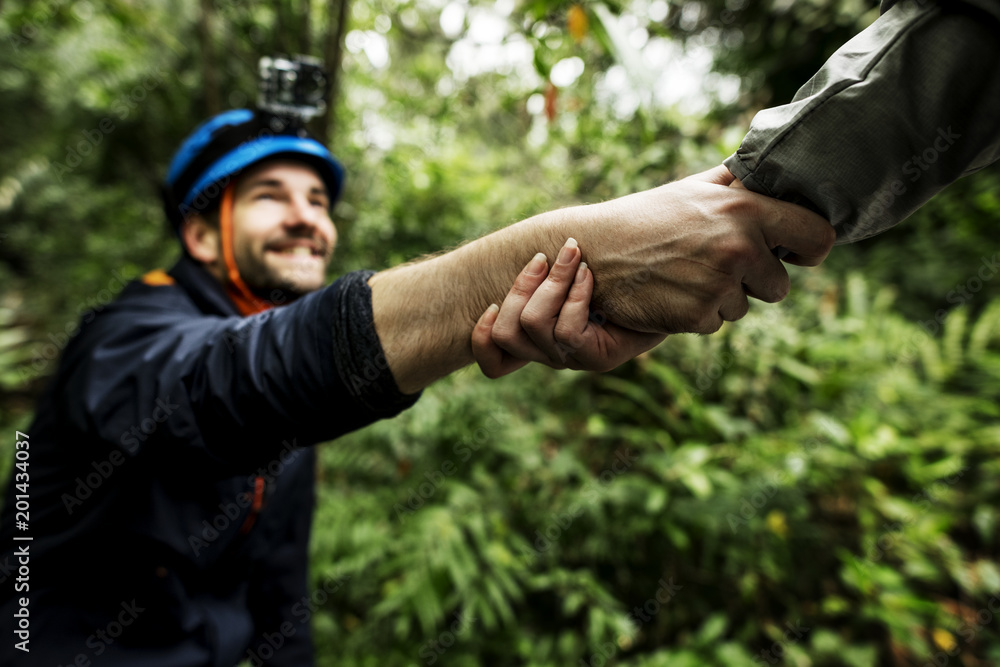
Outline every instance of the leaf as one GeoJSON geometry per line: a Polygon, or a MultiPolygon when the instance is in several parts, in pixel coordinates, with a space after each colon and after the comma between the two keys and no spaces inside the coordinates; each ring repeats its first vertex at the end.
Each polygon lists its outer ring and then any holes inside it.
{"type": "Polygon", "coordinates": [[[624,68],[626,73],[631,81],[633,89],[640,98],[640,107],[648,110],[652,103],[652,92],[656,86],[656,76],[644,62],[641,53],[631,45],[627,35],[621,26],[618,18],[614,16],[604,3],[596,3],[590,6],[608,38],[612,54],[624,68]]]}
{"type": "Polygon", "coordinates": [[[975,565],[979,581],[981,582],[981,587],[984,592],[995,592],[1000,590],[1000,569],[994,562],[986,560],[979,560],[975,565]]]}
{"type": "Polygon", "coordinates": [[[768,528],[774,534],[783,539],[787,537],[789,530],[786,515],[781,510],[772,510],[767,516],[765,521],[768,528]]]}
{"type": "Polygon", "coordinates": [[[967,327],[968,317],[968,310],[964,307],[959,307],[950,312],[944,324],[944,334],[941,343],[943,360],[946,372],[949,376],[961,369],[964,354],[962,344],[967,327]]]}
{"type": "Polygon", "coordinates": [[[666,504],[668,496],[666,490],[660,487],[656,487],[651,490],[648,495],[646,500],[645,509],[648,514],[655,514],[660,512],[666,504]]]}
{"type": "Polygon", "coordinates": [[[934,628],[932,635],[933,641],[936,646],[943,651],[950,652],[956,647],[957,643],[954,636],[949,632],[942,628],[934,628]]]}
{"type": "Polygon", "coordinates": [[[680,477],[680,481],[691,490],[694,495],[699,498],[704,498],[712,494],[712,484],[706,475],[700,471],[694,471],[690,471],[680,477]]]}
{"type": "Polygon", "coordinates": [[[551,81],[547,81],[546,84],[544,96],[545,104],[544,109],[547,120],[550,122],[554,121],[557,114],[557,105],[558,89],[551,81]]]}
{"type": "Polygon", "coordinates": [[[983,504],[978,506],[973,513],[972,521],[978,532],[981,539],[985,541],[992,539],[996,530],[998,514],[996,509],[992,505],[983,504]]]}
{"type": "Polygon", "coordinates": [[[725,633],[728,623],[726,615],[722,613],[717,613],[710,616],[704,623],[696,635],[695,641],[703,645],[709,644],[721,637],[725,633]]]}
{"type": "Polygon", "coordinates": [[[568,31],[576,43],[581,44],[588,31],[589,21],[586,12],[580,5],[573,5],[569,10],[567,16],[568,31]]]}
{"type": "Polygon", "coordinates": [[[786,356],[780,356],[777,361],[777,367],[787,375],[796,379],[807,385],[814,385],[819,383],[822,379],[821,373],[815,369],[804,364],[796,359],[786,356]]]}
{"type": "Polygon", "coordinates": [[[967,353],[970,361],[979,361],[983,355],[990,342],[1000,337],[1000,301],[995,301],[988,306],[976,322],[971,331],[969,341],[967,353]]]}

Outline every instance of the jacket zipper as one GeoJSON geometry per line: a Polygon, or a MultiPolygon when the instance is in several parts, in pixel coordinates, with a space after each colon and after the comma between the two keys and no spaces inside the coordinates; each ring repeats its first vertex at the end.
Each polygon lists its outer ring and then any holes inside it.
{"type": "Polygon", "coordinates": [[[262,506],[266,481],[263,476],[256,476],[254,482],[254,491],[251,509],[240,530],[240,535],[246,535],[252,528],[260,512],[262,506]]]}

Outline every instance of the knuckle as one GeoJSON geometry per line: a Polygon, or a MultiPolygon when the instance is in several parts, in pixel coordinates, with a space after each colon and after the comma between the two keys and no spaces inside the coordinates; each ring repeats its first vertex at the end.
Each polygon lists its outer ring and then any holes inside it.
{"type": "Polygon", "coordinates": [[[756,197],[750,191],[729,190],[726,197],[717,201],[717,209],[713,214],[718,220],[737,221],[742,221],[756,217],[759,211],[759,206],[756,197]]]}
{"type": "Polygon", "coordinates": [[[545,323],[540,316],[527,310],[522,313],[519,321],[522,329],[527,332],[532,333],[537,333],[543,331],[545,328],[545,323]]]}
{"type": "Polygon", "coordinates": [[[578,304],[589,303],[590,299],[587,294],[583,289],[578,289],[574,284],[574,288],[571,288],[565,300],[566,303],[571,304],[578,304]]]}
{"type": "Polygon", "coordinates": [[[740,233],[741,234],[730,235],[718,242],[715,249],[715,253],[723,263],[727,267],[737,263],[752,255],[753,250],[753,246],[746,234],[740,233]]]}
{"type": "Polygon", "coordinates": [[[535,292],[535,287],[518,279],[511,288],[510,294],[517,297],[526,298],[530,297],[535,292]]]}
{"type": "Polygon", "coordinates": [[[541,305],[536,299],[535,301],[527,303],[519,315],[519,320],[523,326],[529,323],[537,325],[547,318],[541,305]]]}
{"type": "Polygon", "coordinates": [[[568,282],[568,277],[565,270],[560,270],[561,267],[557,267],[555,270],[551,271],[545,281],[552,285],[563,286],[568,282]]]}
{"type": "Polygon", "coordinates": [[[565,323],[558,320],[553,330],[553,335],[556,341],[566,344],[573,344],[575,337],[575,333],[572,327],[565,323]]]}
{"type": "Polygon", "coordinates": [[[515,344],[518,338],[518,332],[506,327],[495,327],[493,331],[492,338],[493,342],[502,348],[506,349],[515,344]]]}

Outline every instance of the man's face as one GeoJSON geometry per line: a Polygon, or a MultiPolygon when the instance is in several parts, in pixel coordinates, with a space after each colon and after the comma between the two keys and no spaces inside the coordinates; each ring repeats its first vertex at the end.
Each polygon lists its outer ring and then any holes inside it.
{"type": "Polygon", "coordinates": [[[329,195],[323,182],[312,168],[300,162],[279,159],[256,165],[240,176],[235,189],[233,211],[234,257],[242,278],[250,288],[266,298],[274,289],[282,289],[296,298],[324,286],[326,268],[332,257],[337,239],[336,229],[329,215],[329,195]]]}

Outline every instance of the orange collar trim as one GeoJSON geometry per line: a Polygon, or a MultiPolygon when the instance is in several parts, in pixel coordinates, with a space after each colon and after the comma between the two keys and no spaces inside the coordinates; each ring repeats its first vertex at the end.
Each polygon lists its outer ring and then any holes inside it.
{"type": "Polygon", "coordinates": [[[167,286],[175,284],[175,280],[162,269],[155,269],[143,275],[141,279],[144,284],[152,286],[167,286]]]}

